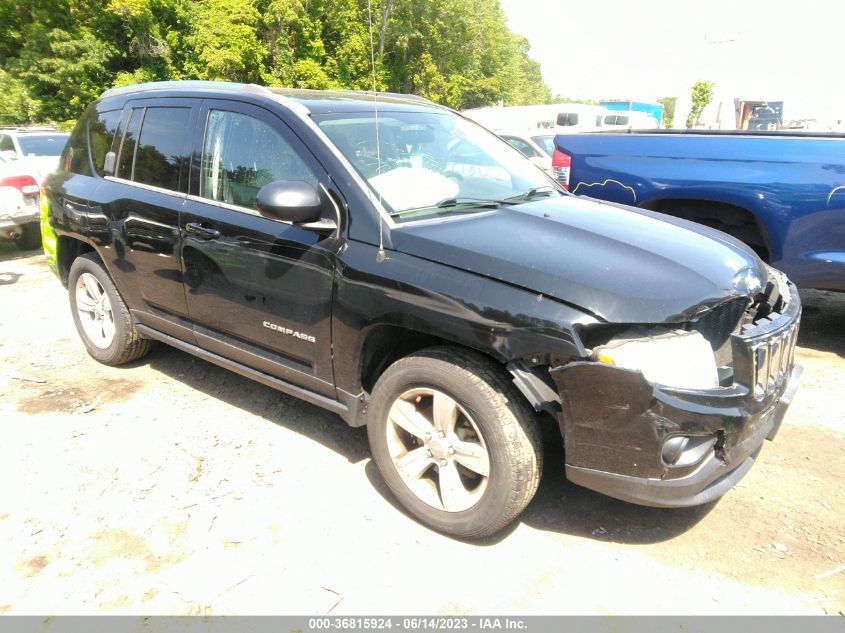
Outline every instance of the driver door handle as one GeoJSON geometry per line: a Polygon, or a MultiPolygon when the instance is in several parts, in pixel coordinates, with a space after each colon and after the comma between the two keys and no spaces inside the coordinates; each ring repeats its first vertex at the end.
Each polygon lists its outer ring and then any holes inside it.
{"type": "Polygon", "coordinates": [[[205,240],[210,240],[219,238],[221,234],[220,231],[203,224],[197,223],[186,223],[185,228],[186,232],[199,237],[205,240]]]}

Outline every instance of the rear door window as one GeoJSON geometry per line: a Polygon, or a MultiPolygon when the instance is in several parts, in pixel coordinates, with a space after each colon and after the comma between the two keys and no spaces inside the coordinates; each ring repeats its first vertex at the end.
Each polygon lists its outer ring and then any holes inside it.
{"type": "Polygon", "coordinates": [[[134,169],[131,179],[137,182],[179,192],[181,167],[186,158],[186,144],[190,132],[189,125],[191,109],[186,107],[148,107],[145,112],[135,153],[134,169]]]}

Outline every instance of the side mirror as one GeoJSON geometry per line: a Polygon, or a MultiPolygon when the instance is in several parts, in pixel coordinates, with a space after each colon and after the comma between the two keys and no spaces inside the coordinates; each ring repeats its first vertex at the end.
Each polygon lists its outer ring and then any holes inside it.
{"type": "Polygon", "coordinates": [[[5,150],[0,153],[5,161],[12,161],[18,159],[17,153],[13,150],[5,150]]]}
{"type": "Polygon", "coordinates": [[[305,223],[314,222],[320,219],[322,207],[318,191],[308,182],[296,180],[289,181],[275,181],[266,185],[259,190],[256,197],[256,207],[261,215],[268,218],[296,223],[305,223]]]}

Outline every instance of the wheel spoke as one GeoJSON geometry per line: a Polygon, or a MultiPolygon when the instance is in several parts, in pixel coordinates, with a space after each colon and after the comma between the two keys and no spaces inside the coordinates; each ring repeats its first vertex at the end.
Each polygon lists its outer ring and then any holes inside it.
{"type": "Polygon", "coordinates": [[[433,394],[433,419],[435,429],[445,434],[452,434],[458,417],[458,409],[457,404],[451,397],[436,391],[433,394]]]}
{"type": "Polygon", "coordinates": [[[105,343],[111,344],[112,339],[114,335],[115,330],[113,321],[107,317],[102,320],[102,332],[103,338],[105,343]]]}
{"type": "Polygon", "coordinates": [[[92,313],[94,312],[95,304],[91,301],[86,292],[84,293],[77,293],[76,301],[77,309],[85,312],[92,313]]]}
{"type": "Polygon", "coordinates": [[[397,470],[404,481],[409,483],[420,478],[425,472],[434,462],[425,447],[421,447],[411,451],[394,461],[397,470]]]}
{"type": "Polygon", "coordinates": [[[102,299],[103,294],[100,290],[98,284],[92,275],[86,273],[82,275],[82,279],[88,294],[94,302],[99,303],[102,299]]]}
{"type": "Polygon", "coordinates": [[[402,400],[397,400],[391,408],[388,417],[389,421],[397,425],[412,435],[421,439],[425,439],[426,435],[430,435],[434,429],[430,422],[420,413],[416,409],[412,403],[402,400]]]}
{"type": "Polygon", "coordinates": [[[471,442],[458,441],[451,443],[455,451],[454,459],[468,469],[482,476],[489,476],[489,457],[487,452],[481,445],[471,442]]]}
{"type": "Polygon", "coordinates": [[[456,465],[452,462],[448,462],[445,466],[439,466],[438,471],[438,477],[441,500],[444,510],[450,512],[455,512],[464,510],[471,506],[473,502],[469,493],[464,486],[460,478],[456,465]]]}

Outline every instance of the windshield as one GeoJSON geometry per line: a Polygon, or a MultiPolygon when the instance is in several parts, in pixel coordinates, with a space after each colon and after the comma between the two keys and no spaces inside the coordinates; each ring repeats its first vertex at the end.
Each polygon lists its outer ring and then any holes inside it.
{"type": "Polygon", "coordinates": [[[393,217],[399,221],[486,208],[521,197],[528,199],[540,190],[546,195],[558,195],[557,185],[532,163],[504,141],[477,125],[449,112],[385,111],[378,114],[378,144],[375,117],[372,112],[313,115],[313,119],[373,189],[393,217]]]}
{"type": "Polygon", "coordinates": [[[53,134],[51,135],[45,135],[18,137],[18,141],[23,155],[28,156],[60,156],[69,135],[67,134],[53,134]]]}
{"type": "Polygon", "coordinates": [[[535,136],[531,139],[540,147],[550,156],[552,156],[555,148],[553,135],[544,135],[540,136],[535,136]]]}

